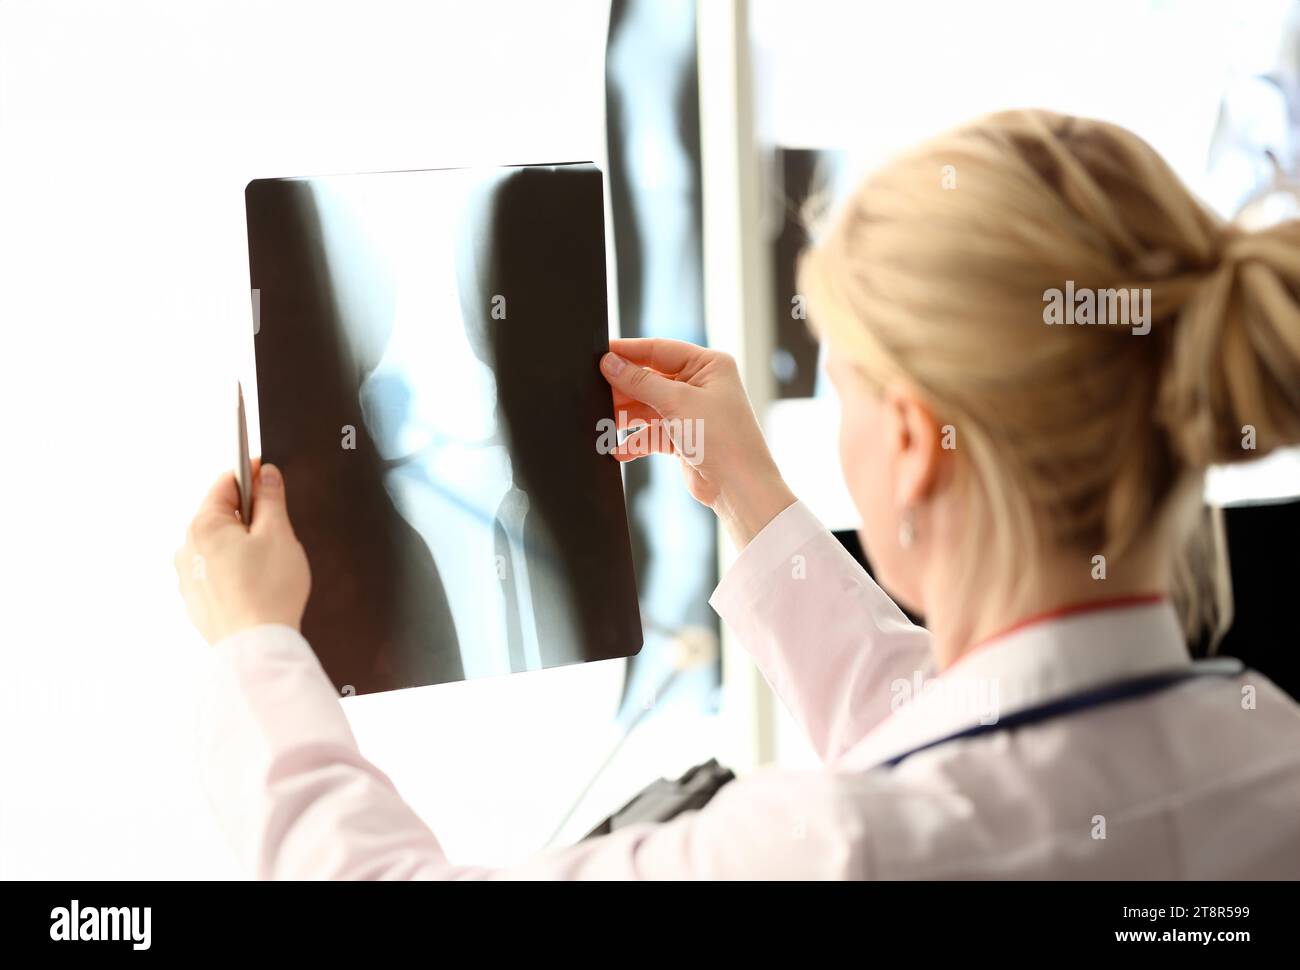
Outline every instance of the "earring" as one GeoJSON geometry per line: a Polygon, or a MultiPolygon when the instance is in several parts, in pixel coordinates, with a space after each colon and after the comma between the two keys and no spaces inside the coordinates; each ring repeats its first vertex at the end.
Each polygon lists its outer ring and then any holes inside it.
{"type": "Polygon", "coordinates": [[[899,543],[902,548],[909,549],[914,545],[916,537],[916,530],[915,511],[913,507],[909,506],[903,510],[899,528],[899,543]]]}

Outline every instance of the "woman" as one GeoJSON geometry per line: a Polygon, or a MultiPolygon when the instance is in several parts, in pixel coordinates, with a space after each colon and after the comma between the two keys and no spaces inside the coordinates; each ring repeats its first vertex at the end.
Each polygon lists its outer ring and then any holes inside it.
{"type": "MultiPolygon", "coordinates": [[[[1222,878],[1300,876],[1300,708],[1257,672],[1192,665],[1170,595],[1206,465],[1250,458],[1300,438],[1300,223],[1242,235],[1202,209],[1150,147],[1118,127],[1038,111],[993,115],[921,146],[869,179],[801,269],[801,284],[842,402],[842,470],[863,522],[862,539],[882,583],[927,620],[927,630],[912,624],[786,487],[766,448],[731,359],[699,347],[658,340],[615,340],[601,368],[631,419],[701,419],[707,432],[703,459],[683,466],[691,494],[717,513],[741,551],[711,600],[809,734],[827,767],[823,773],[760,772],[725,787],[707,807],[663,825],[629,828],[503,871],[454,866],[384,775],[360,756],[330,684],[297,629],[309,591],[309,569],[289,523],[284,482],[270,465],[260,471],[251,530],[238,524],[234,481],[227,475],[204,503],[177,564],[196,623],[217,649],[207,749],[219,810],[250,867],[262,877],[1061,877],[1222,878]],[[1048,326],[1051,292],[1069,289],[1080,322],[1048,326]],[[1084,291],[1111,302],[1110,323],[1083,320],[1084,291]],[[1134,291],[1126,319],[1115,320],[1118,290],[1134,291]]],[[[630,461],[658,438],[651,427],[632,434],[619,457],[630,461]]]]}

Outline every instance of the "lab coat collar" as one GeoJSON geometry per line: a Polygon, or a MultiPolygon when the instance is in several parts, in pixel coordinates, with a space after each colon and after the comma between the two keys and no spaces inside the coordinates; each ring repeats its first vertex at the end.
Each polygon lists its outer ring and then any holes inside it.
{"type": "Polygon", "coordinates": [[[908,681],[900,678],[891,685],[893,713],[844,756],[840,765],[853,769],[872,768],[958,732],[1113,683],[1190,666],[1192,662],[1174,608],[1163,598],[1096,606],[1028,621],[972,649],[942,674],[928,679],[919,671],[908,681]]]}

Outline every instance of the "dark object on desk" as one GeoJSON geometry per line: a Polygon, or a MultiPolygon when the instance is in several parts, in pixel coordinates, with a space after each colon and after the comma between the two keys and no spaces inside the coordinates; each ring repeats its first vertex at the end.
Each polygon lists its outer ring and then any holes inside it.
{"type": "Polygon", "coordinates": [[[1294,698],[1300,701],[1300,613],[1297,609],[1297,595],[1300,591],[1300,499],[1226,507],[1223,511],[1231,571],[1234,606],[1233,623],[1216,650],[1219,655],[1237,657],[1249,667],[1260,671],[1294,698]]]}
{"type": "Polygon", "coordinates": [[[666,822],[685,812],[702,808],[726,784],[735,779],[734,773],[723,767],[713,758],[692,768],[676,780],[661,779],[651,784],[622,808],[590,832],[586,838],[606,835],[633,824],[666,822]]]}

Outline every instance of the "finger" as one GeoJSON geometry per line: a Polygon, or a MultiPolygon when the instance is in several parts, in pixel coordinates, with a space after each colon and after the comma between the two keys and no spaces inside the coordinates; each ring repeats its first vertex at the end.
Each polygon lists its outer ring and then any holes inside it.
{"type": "Polygon", "coordinates": [[[648,428],[642,428],[627,436],[611,453],[618,462],[629,462],[653,454],[650,445],[648,428]]]}
{"type": "Polygon", "coordinates": [[[617,408],[615,413],[616,425],[619,430],[635,429],[636,426],[643,424],[651,424],[660,418],[660,413],[648,405],[637,402],[630,402],[617,408]]]}
{"type": "Polygon", "coordinates": [[[611,351],[636,364],[648,367],[665,375],[677,376],[701,355],[703,348],[685,341],[657,338],[617,338],[609,342],[611,351]]]}
{"type": "Polygon", "coordinates": [[[649,405],[661,414],[670,411],[679,400],[684,385],[649,368],[634,364],[614,353],[608,353],[601,360],[601,371],[617,394],[621,392],[633,401],[638,401],[649,405]]]}
{"type": "Polygon", "coordinates": [[[641,427],[627,436],[613,451],[615,458],[621,461],[629,461],[657,453],[674,454],[673,442],[657,421],[641,427]]]}
{"type": "Polygon", "coordinates": [[[251,531],[256,533],[274,529],[291,528],[287,508],[286,490],[282,473],[277,466],[269,463],[261,464],[259,473],[255,479],[251,531]]]}
{"type": "MultiPolygon", "coordinates": [[[[636,400],[626,393],[615,388],[612,388],[614,405],[616,410],[629,409],[636,407],[644,407],[648,408],[648,405],[643,405],[641,401],[636,400]]],[[[659,412],[650,409],[656,417],[659,412]]]]}

